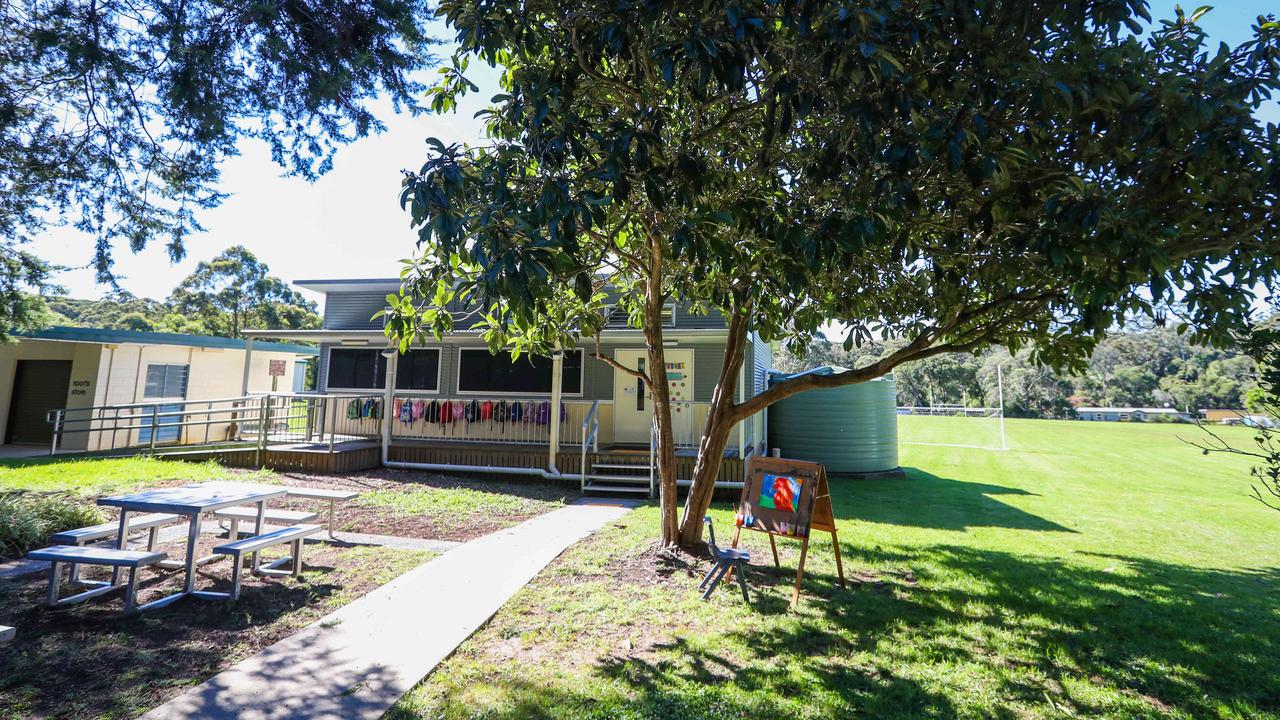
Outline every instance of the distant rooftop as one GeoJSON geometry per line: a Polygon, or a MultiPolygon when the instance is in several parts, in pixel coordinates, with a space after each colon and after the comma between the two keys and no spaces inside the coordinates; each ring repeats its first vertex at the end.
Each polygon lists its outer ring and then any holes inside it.
{"type": "Polygon", "coordinates": [[[1092,412],[1132,413],[1139,412],[1146,414],[1184,414],[1183,411],[1173,408],[1155,408],[1133,407],[1099,407],[1082,406],[1075,408],[1077,413],[1092,412]]]}
{"type": "MultiPolygon", "coordinates": [[[[246,341],[241,339],[174,333],[57,326],[31,333],[18,334],[17,337],[37,340],[107,344],[122,344],[126,343],[141,344],[170,345],[224,349],[245,349],[246,341]]],[[[254,341],[254,349],[260,351],[283,352],[304,355],[318,355],[318,349],[311,346],[287,343],[254,341]]]]}
{"type": "Polygon", "coordinates": [[[322,293],[341,292],[375,292],[388,293],[398,291],[402,281],[398,278],[334,278],[328,279],[294,280],[292,284],[306,289],[322,293]]]}

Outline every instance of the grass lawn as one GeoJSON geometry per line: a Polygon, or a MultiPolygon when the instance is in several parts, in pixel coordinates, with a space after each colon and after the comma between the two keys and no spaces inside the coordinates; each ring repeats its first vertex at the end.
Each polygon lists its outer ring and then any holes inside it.
{"type": "MultiPolygon", "coordinates": [[[[1186,426],[1009,420],[1007,452],[910,445],[902,447],[907,478],[870,481],[836,480],[832,487],[850,589],[836,586],[830,543],[816,535],[799,611],[787,609],[797,545],[783,543],[783,570],[755,567],[750,607],[731,587],[702,604],[694,588],[706,562],[654,552],[657,510],[644,507],[564,554],[395,708],[393,718],[846,718],[1280,717],[1280,515],[1249,498],[1248,464],[1240,458],[1201,454],[1180,440],[1200,432],[1186,426]]],[[[752,533],[747,544],[757,564],[767,557],[767,540],[752,533]]],[[[723,535],[732,518],[727,503],[713,513],[723,535]]],[[[1247,442],[1248,430],[1232,430],[1230,437],[1247,442]]]]}
{"type": "Polygon", "coordinates": [[[94,497],[108,493],[153,485],[166,481],[180,481],[187,482],[234,479],[253,482],[268,479],[273,475],[269,470],[253,473],[227,468],[214,462],[196,463],[164,460],[153,457],[138,457],[103,459],[68,459],[59,456],[0,460],[0,491],[70,492],[85,497],[94,497]]]}

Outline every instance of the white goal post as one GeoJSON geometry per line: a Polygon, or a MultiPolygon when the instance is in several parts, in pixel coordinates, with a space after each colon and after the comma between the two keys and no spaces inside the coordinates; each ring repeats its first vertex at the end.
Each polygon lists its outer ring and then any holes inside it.
{"type": "Polygon", "coordinates": [[[973,407],[957,404],[932,404],[928,406],[901,406],[897,408],[900,442],[907,444],[1007,450],[1004,418],[1002,369],[997,367],[999,407],[973,407]],[[921,420],[904,420],[909,417],[921,420]],[[937,418],[931,421],[924,418],[937,418]]]}

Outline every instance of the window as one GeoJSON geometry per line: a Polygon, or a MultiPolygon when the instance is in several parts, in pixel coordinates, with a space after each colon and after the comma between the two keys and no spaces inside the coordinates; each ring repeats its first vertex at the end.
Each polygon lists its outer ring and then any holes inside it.
{"type": "Polygon", "coordinates": [[[366,349],[332,348],[329,352],[329,363],[326,388],[353,389],[380,389],[385,387],[386,360],[379,349],[366,349]]]}
{"type": "Polygon", "coordinates": [[[400,356],[397,362],[395,388],[400,390],[438,391],[440,362],[440,351],[436,349],[425,350],[412,350],[400,356]]]}
{"type": "MultiPolygon", "coordinates": [[[[523,355],[515,362],[508,353],[491,354],[487,349],[461,349],[457,391],[467,393],[517,393],[540,394],[550,393],[552,360],[546,357],[523,355]]],[[[562,371],[562,393],[566,395],[580,395],[582,391],[582,350],[570,350],[564,352],[562,371]]]]}
{"type": "Polygon", "coordinates": [[[146,379],[143,398],[185,398],[187,388],[189,369],[187,365],[148,364],[146,374],[146,379]]]}
{"type": "MultiPolygon", "coordinates": [[[[387,369],[387,360],[379,349],[330,348],[327,388],[348,389],[384,389],[387,369]]],[[[396,390],[438,391],[439,367],[439,349],[426,349],[422,350],[412,350],[400,356],[397,363],[396,390]]]]}
{"type": "MultiPolygon", "coordinates": [[[[606,311],[606,327],[616,329],[629,328],[629,318],[626,312],[620,308],[612,307],[606,311]]],[[[666,304],[661,310],[661,318],[662,326],[668,328],[675,327],[675,308],[673,304],[666,304]]]]}

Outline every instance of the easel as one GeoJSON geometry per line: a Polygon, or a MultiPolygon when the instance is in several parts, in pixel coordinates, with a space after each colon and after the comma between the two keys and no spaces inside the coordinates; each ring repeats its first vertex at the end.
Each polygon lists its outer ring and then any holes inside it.
{"type": "MultiPolygon", "coordinates": [[[[739,511],[759,493],[760,480],[766,472],[784,475],[792,475],[816,481],[812,510],[809,516],[808,532],[804,533],[791,604],[792,609],[798,604],[810,537],[815,530],[831,533],[840,586],[847,587],[843,572],[842,561],[828,482],[824,467],[819,464],[782,458],[758,457],[748,459],[747,478],[739,504],[739,511]]],[[[785,537],[796,537],[761,527],[747,527],[748,530],[764,533],[768,536],[776,568],[781,566],[774,535],[785,537]]],[[[731,547],[737,548],[743,526],[737,524],[731,547]]]]}

